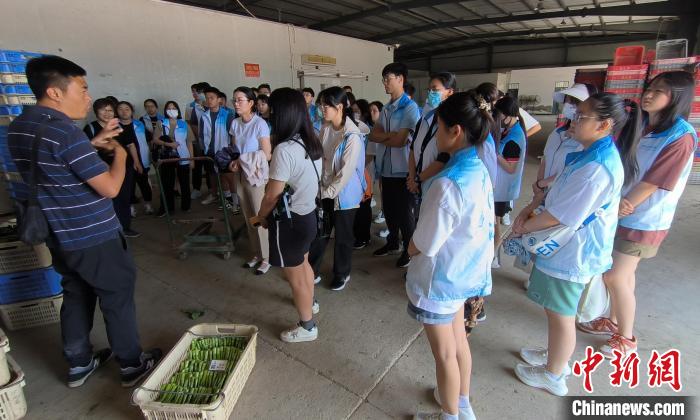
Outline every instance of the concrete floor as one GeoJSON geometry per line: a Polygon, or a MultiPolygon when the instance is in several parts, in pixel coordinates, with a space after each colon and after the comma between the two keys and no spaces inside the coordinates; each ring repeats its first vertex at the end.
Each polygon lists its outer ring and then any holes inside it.
{"type": "MultiPolygon", "coordinates": [[[[131,242],[138,270],[136,301],[144,347],[159,346],[167,351],[190,325],[205,322],[256,324],[260,329],[257,362],[231,417],[239,419],[372,419],[407,418],[418,409],[438,409],[431,396],[435,381],[433,360],[422,327],[407,316],[402,270],[394,268],[394,258],[373,258],[370,253],[383,242],[377,238],[369,249],[356,252],[351,282],[343,292],[330,292],[326,280],[316,288],[321,307],[319,339],[313,343],[287,345],[278,339],[279,331],[296,321],[289,288],[276,269],[261,278],[239,267],[247,256],[245,237],[237,243],[240,248],[229,262],[215,255],[199,254],[181,262],[173,256],[163,220],[138,216],[133,225],[145,235],[131,242]],[[196,321],[189,320],[180,310],[188,308],[203,308],[207,314],[196,321]]],[[[700,332],[697,305],[700,288],[695,271],[700,243],[700,186],[688,186],[670,235],[657,258],[640,266],[638,278],[638,309],[636,334],[640,337],[641,385],[633,390],[608,385],[609,365],[602,366],[594,374],[595,395],[675,395],[668,386],[652,391],[646,385],[646,365],[651,349],[665,350],[674,347],[682,351],[682,395],[697,395],[699,390],[700,358],[700,332]]],[[[522,288],[527,275],[511,267],[511,260],[504,258],[504,268],[494,272],[493,294],[488,300],[488,318],[470,338],[474,364],[471,400],[478,419],[560,419],[563,400],[521,384],[512,373],[520,346],[546,345],[546,325],[543,311],[527,299],[522,288]]],[[[29,406],[28,419],[125,419],[141,417],[138,409],[130,405],[131,391],[120,388],[116,362],[100,370],[80,389],[68,389],[64,384],[66,366],[61,358],[60,327],[56,325],[8,333],[13,355],[25,372],[27,385],[24,390],[29,406]]],[[[102,319],[98,312],[92,339],[96,347],[107,345],[102,319]]],[[[579,333],[575,358],[581,359],[586,345],[597,345],[601,339],[579,333]]],[[[583,395],[582,378],[569,378],[570,395],[583,395]]],[[[526,167],[529,186],[536,168],[533,161],[526,167]]],[[[205,212],[197,202],[197,212],[205,212]]],[[[234,221],[240,227],[242,217],[234,221]]]]}

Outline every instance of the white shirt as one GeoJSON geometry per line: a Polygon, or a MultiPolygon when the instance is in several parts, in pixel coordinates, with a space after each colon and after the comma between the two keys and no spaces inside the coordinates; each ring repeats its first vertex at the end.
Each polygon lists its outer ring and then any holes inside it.
{"type": "Polygon", "coordinates": [[[416,167],[416,173],[419,174],[425,170],[428,166],[436,160],[439,153],[437,146],[437,140],[435,135],[437,131],[437,122],[432,129],[431,136],[427,137],[431,124],[434,119],[435,111],[433,110],[424,114],[418,131],[415,135],[412,147],[416,165],[418,166],[420,159],[421,151],[424,141],[427,139],[428,143],[423,154],[423,159],[421,163],[421,167],[416,167]]]}
{"type": "Polygon", "coordinates": [[[549,136],[546,143],[543,154],[545,167],[544,174],[544,179],[560,174],[564,168],[567,154],[583,150],[583,146],[578,142],[567,135],[567,131],[562,129],[555,129],[549,136]]]}
{"type": "Polygon", "coordinates": [[[523,119],[523,123],[525,127],[526,132],[537,125],[540,124],[534,117],[525,110],[523,108],[519,108],[520,113],[520,117],[523,119]]]}
{"type": "Polygon", "coordinates": [[[265,120],[256,114],[254,114],[252,119],[246,123],[239,117],[232,121],[229,131],[229,133],[233,138],[236,146],[241,154],[255,152],[261,149],[260,142],[261,138],[270,137],[270,130],[265,120]]]}
{"type": "MultiPolygon", "coordinates": [[[[322,169],[322,160],[318,159],[313,164],[317,167],[315,172],[310,159],[306,158],[306,150],[299,144],[289,140],[278,145],[274,148],[270,165],[270,169],[269,178],[286,183],[294,190],[291,200],[290,211],[300,215],[305,215],[311,213],[316,207],[315,199],[318,193],[318,178],[316,170],[320,176],[322,169]]],[[[298,141],[302,142],[301,138],[298,141]]]]}

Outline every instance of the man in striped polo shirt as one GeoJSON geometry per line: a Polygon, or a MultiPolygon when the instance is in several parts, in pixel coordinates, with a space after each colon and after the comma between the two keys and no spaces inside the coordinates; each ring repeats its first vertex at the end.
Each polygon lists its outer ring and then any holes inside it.
{"type": "Polygon", "coordinates": [[[45,56],[29,61],[26,70],[29,84],[37,99],[37,106],[25,107],[23,112],[10,126],[8,132],[9,151],[25,183],[29,180],[32,154],[32,142],[38,129],[42,127],[37,160],[38,201],[49,224],[51,233],[47,241],[56,271],[62,275],[63,299],[61,322],[64,355],[69,364],[68,387],[81,386],[90,374],[115,354],[120,365],[122,386],[133,386],[150,371],[161,357],[161,350],[142,351],[138,334],[134,302],[135,266],[114,211],[111,198],[118,194],[125,175],[126,152],[114,138],[121,131],[117,119],[112,120],[91,142],[73,121],[85,119],[91,103],[84,70],[75,63],[57,56],[45,56]],[[97,297],[104,317],[110,347],[93,353],[90,337],[97,297]],[[98,157],[95,148],[115,154],[110,167],[98,157]]]}

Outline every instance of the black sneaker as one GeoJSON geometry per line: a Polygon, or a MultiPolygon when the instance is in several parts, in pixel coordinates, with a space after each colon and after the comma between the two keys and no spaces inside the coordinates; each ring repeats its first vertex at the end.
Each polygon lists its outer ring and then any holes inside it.
{"type": "Polygon", "coordinates": [[[128,388],[134,386],[149,373],[152,371],[162,357],[162,351],[158,347],[147,352],[142,353],[141,358],[141,365],[137,367],[133,367],[121,368],[120,373],[122,387],[128,388]]]}
{"type": "Polygon", "coordinates": [[[373,253],[374,256],[379,257],[398,254],[400,251],[401,253],[400,247],[392,247],[388,244],[378,249],[373,253]]]}
{"type": "Polygon", "coordinates": [[[107,363],[113,356],[111,349],[105,348],[94,353],[91,363],[86,367],[82,367],[70,368],[68,373],[67,386],[70,388],[75,388],[83,385],[89,376],[99,367],[107,363]]]}
{"type": "Polygon", "coordinates": [[[360,250],[365,248],[365,247],[369,245],[369,241],[365,241],[357,240],[354,243],[353,248],[356,250],[360,250]]]}
{"type": "Polygon", "coordinates": [[[409,266],[411,261],[411,257],[409,256],[407,252],[404,251],[401,255],[399,259],[397,260],[396,265],[399,268],[404,268],[409,266]]]}
{"type": "Polygon", "coordinates": [[[127,229],[123,231],[123,235],[128,238],[137,238],[141,236],[141,233],[138,232],[131,229],[127,229]]]}
{"type": "Polygon", "coordinates": [[[476,320],[479,322],[482,322],[486,320],[486,316],[485,305],[483,305],[480,311],[477,316],[476,320]]]}
{"type": "Polygon", "coordinates": [[[331,290],[338,291],[343,290],[350,279],[350,276],[346,276],[344,277],[335,277],[333,281],[330,286],[331,290]]]}

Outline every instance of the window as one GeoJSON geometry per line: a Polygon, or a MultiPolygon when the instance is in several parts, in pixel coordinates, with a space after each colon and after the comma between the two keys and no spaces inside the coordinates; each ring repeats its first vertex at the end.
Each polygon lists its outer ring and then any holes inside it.
{"type": "Polygon", "coordinates": [[[510,83],[508,86],[508,90],[507,94],[515,98],[518,98],[519,90],[519,83],[510,83]]]}
{"type": "MultiPolygon", "coordinates": [[[[555,85],[554,92],[557,92],[568,88],[571,82],[567,81],[557,81],[559,82],[555,82],[555,85]]],[[[553,103],[552,110],[552,114],[557,115],[561,114],[561,110],[563,105],[558,103],[553,103]]]]}

